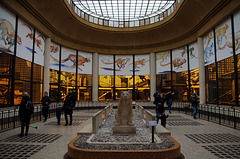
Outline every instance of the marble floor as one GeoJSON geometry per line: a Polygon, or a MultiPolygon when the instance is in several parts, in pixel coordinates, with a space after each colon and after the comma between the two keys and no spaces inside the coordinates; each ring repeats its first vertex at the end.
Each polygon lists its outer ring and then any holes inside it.
{"type": "MultiPolygon", "coordinates": [[[[73,122],[72,126],[65,126],[65,122],[62,115],[61,125],[57,125],[56,118],[51,118],[46,121],[48,122],[37,122],[32,124],[38,127],[37,129],[33,128],[30,128],[29,135],[21,138],[17,136],[20,132],[20,128],[18,128],[0,133],[0,159],[41,159],[61,159],[67,151],[67,145],[72,139],[76,137],[79,131],[91,123],[91,117],[99,110],[82,110],[73,113],[73,122]]],[[[181,145],[181,151],[186,159],[209,159],[228,158],[240,159],[240,130],[236,130],[231,128],[214,123],[199,119],[192,119],[191,116],[173,111],[169,116],[166,127],[171,133],[172,137],[178,141],[181,145]]]]}

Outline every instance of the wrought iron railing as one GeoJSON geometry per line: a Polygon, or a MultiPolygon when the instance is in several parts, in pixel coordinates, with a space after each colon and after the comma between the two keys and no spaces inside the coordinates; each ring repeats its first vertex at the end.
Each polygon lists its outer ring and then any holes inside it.
{"type": "Polygon", "coordinates": [[[175,0],[175,4],[174,2],[173,5],[165,11],[161,13],[151,17],[138,19],[139,20],[125,21],[118,21],[105,19],[102,17],[96,17],[83,11],[77,7],[73,1],[75,0],[67,0],[67,1],[71,8],[78,16],[87,21],[92,23],[104,26],[112,27],[123,28],[136,27],[143,26],[155,23],[163,20],[173,13],[182,0],[175,0]]]}

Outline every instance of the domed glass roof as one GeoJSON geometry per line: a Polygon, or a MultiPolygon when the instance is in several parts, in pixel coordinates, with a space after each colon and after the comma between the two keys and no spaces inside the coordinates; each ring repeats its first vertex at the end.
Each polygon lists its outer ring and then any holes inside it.
{"type": "Polygon", "coordinates": [[[182,0],[68,0],[69,4],[73,4],[72,8],[77,14],[86,20],[97,24],[102,25],[117,27],[121,27],[121,24],[123,25],[122,27],[132,27],[146,25],[154,23],[163,19],[169,15],[173,12],[177,5],[182,0]],[[142,24],[141,25],[139,21],[149,19],[149,22],[142,24]],[[129,24],[133,21],[134,23],[129,24]]]}

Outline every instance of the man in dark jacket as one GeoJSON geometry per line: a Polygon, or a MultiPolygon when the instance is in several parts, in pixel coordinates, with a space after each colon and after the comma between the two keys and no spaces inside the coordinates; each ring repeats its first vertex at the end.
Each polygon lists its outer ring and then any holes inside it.
{"type": "Polygon", "coordinates": [[[175,92],[173,91],[172,93],[168,94],[166,98],[169,111],[170,115],[171,113],[171,108],[174,97],[175,92]]]}
{"type": "Polygon", "coordinates": [[[43,123],[44,122],[48,121],[47,120],[48,113],[49,105],[51,102],[51,100],[49,96],[48,97],[48,92],[46,92],[45,91],[44,96],[41,101],[42,107],[42,113],[44,117],[43,123]]]}
{"type": "Polygon", "coordinates": [[[160,120],[160,116],[164,111],[164,105],[165,99],[163,98],[163,94],[162,93],[158,93],[158,96],[157,94],[155,98],[156,108],[156,116],[157,120],[156,120],[158,124],[159,118],[160,120]]]}
{"type": "Polygon", "coordinates": [[[26,109],[26,105],[27,103],[30,99],[30,97],[28,93],[27,92],[23,92],[22,94],[23,96],[20,104],[19,113],[21,124],[21,131],[20,135],[17,136],[23,137],[24,133],[24,128],[26,125],[26,129],[25,136],[27,136],[28,135],[29,125],[31,117],[31,112],[27,111],[26,109]]]}
{"type": "Polygon", "coordinates": [[[197,116],[198,103],[198,99],[195,93],[193,93],[192,96],[191,96],[189,101],[192,103],[193,111],[193,118],[196,119],[197,119],[196,114],[197,116]]]}
{"type": "Polygon", "coordinates": [[[69,115],[70,119],[70,121],[69,125],[73,125],[72,124],[72,119],[73,109],[75,106],[75,105],[77,98],[77,94],[75,90],[70,94],[69,93],[64,102],[63,108],[62,108],[64,111],[65,119],[66,123],[65,126],[67,126],[68,124],[68,119],[67,115],[69,115]]]}

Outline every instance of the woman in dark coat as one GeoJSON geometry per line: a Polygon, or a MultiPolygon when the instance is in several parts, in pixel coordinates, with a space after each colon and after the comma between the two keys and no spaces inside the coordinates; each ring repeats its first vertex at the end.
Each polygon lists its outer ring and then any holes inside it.
{"type": "Polygon", "coordinates": [[[19,112],[19,113],[21,124],[21,132],[19,136],[22,137],[23,137],[24,133],[24,128],[26,125],[26,129],[25,136],[27,136],[28,135],[29,125],[31,117],[31,112],[27,111],[26,109],[26,105],[27,103],[30,99],[30,97],[28,93],[27,92],[23,92],[22,96],[23,95],[20,105],[19,112]]]}
{"type": "Polygon", "coordinates": [[[165,98],[164,100],[163,95],[161,92],[158,97],[156,99],[156,104],[157,102],[156,108],[156,112],[157,122],[158,124],[158,122],[160,118],[160,117],[164,111],[164,106],[165,98]]]}

